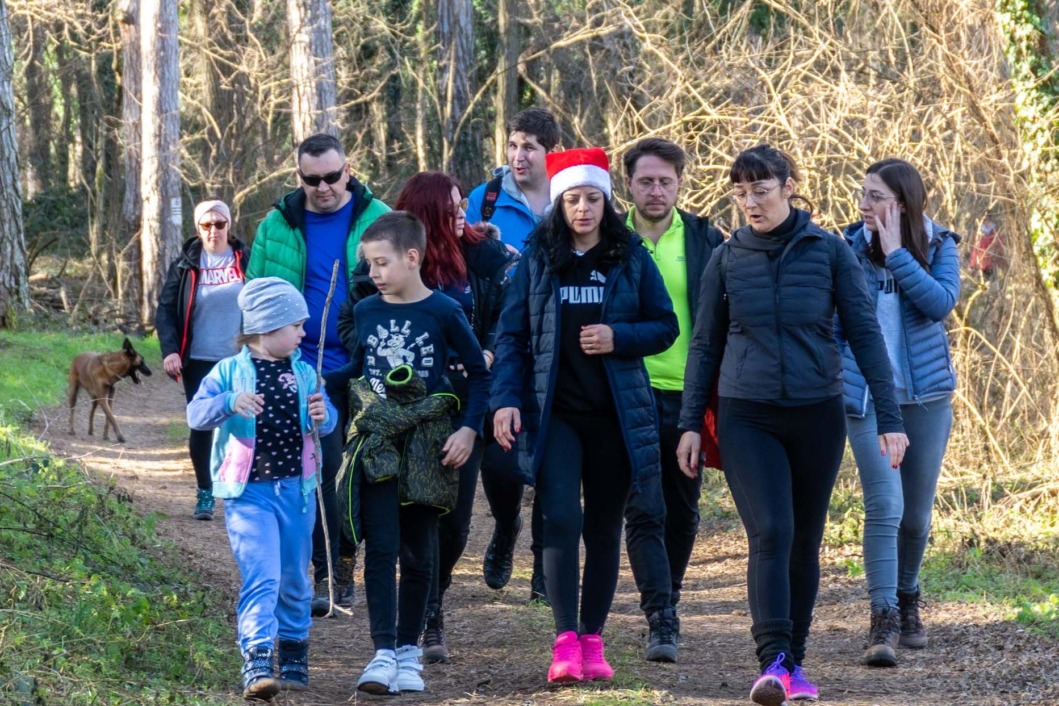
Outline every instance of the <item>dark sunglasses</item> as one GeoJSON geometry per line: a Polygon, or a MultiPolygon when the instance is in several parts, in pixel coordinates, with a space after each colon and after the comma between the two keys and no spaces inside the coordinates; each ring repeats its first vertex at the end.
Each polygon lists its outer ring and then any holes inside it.
{"type": "Polygon", "coordinates": [[[337,183],[342,177],[345,172],[345,166],[343,168],[324,175],[307,175],[298,170],[299,178],[308,186],[313,187],[317,187],[322,181],[329,185],[337,183]]]}
{"type": "Polygon", "coordinates": [[[228,227],[228,221],[220,220],[222,221],[213,221],[205,223],[199,223],[198,226],[204,232],[209,232],[211,228],[215,228],[220,231],[228,227]]]}

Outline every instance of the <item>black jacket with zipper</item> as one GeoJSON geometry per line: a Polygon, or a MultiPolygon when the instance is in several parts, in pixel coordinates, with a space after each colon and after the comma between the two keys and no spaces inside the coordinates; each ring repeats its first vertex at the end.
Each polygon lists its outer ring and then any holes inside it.
{"type": "MultiPolygon", "coordinates": [[[[202,240],[197,236],[192,236],[184,242],[181,255],[171,263],[163,289],[159,297],[155,323],[163,359],[173,353],[179,353],[182,363],[187,362],[194,330],[191,324],[199,274],[199,265],[202,249],[202,240]]],[[[231,245],[235,259],[235,265],[240,272],[244,272],[249,260],[250,249],[237,239],[231,245]]]]}
{"type": "Polygon", "coordinates": [[[808,212],[796,211],[793,230],[781,243],[756,234],[748,227],[738,229],[725,245],[715,250],[703,275],[699,313],[691,341],[679,427],[686,431],[699,431],[718,367],[720,374],[717,393],[722,397],[787,405],[808,404],[843,392],[841,356],[833,333],[834,313],[838,314],[855,357],[877,401],[878,433],[903,432],[900,412],[894,397],[892,374],[885,345],[862,268],[843,240],[811,223],[808,212]]]}

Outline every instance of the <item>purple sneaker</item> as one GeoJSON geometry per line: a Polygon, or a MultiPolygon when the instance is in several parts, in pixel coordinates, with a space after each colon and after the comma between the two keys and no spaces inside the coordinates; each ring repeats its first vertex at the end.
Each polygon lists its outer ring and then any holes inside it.
{"type": "Polygon", "coordinates": [[[789,699],[794,700],[809,700],[814,701],[819,698],[819,691],[816,685],[812,684],[805,675],[800,666],[796,666],[790,676],[790,684],[788,692],[789,699]]]}
{"type": "Polygon", "coordinates": [[[788,693],[791,681],[790,674],[784,665],[786,658],[785,653],[780,653],[772,664],[765,669],[752,687],[750,694],[751,701],[762,706],[786,706],[788,693]]]}

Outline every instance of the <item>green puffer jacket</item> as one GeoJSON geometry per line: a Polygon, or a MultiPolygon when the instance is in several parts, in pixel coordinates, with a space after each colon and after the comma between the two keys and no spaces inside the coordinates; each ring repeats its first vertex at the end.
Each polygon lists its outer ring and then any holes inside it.
{"type": "MultiPolygon", "coordinates": [[[[300,187],[279,199],[258,228],[253,241],[254,246],[246,271],[247,280],[267,276],[275,276],[285,279],[301,291],[304,287],[306,262],[305,215],[306,195],[304,189],[300,187]]],[[[370,190],[351,176],[346,189],[353,194],[354,204],[346,250],[347,276],[352,282],[352,272],[359,258],[357,252],[363,232],[376,218],[391,209],[385,204],[374,198],[370,190]]]]}
{"type": "Polygon", "coordinates": [[[427,395],[424,381],[407,364],[392,370],[385,379],[386,399],[377,395],[363,377],[350,384],[350,440],[347,446],[345,465],[361,467],[368,483],[377,483],[397,478],[399,499],[402,504],[418,504],[436,507],[446,514],[455,507],[458,491],[458,469],[441,465],[442,449],[452,431],[451,415],[458,409],[459,401],[455,394],[444,392],[427,395]]]}

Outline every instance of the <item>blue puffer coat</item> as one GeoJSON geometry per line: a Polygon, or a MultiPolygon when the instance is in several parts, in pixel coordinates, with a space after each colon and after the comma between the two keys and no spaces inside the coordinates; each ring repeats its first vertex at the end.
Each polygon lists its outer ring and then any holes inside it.
{"type": "MultiPolygon", "coordinates": [[[[886,256],[885,266],[892,274],[899,288],[905,347],[907,357],[905,388],[916,402],[954,391],[956,383],[944,321],[955,306],[960,296],[960,275],[957,248],[960,236],[931,221],[929,253],[930,272],[923,268],[904,247],[886,256]]],[[[870,398],[864,378],[853,357],[847,342],[841,336],[841,330],[837,328],[842,349],[843,367],[843,390],[847,414],[861,419],[865,416],[870,398]]],[[[844,234],[862,265],[873,296],[877,300],[876,275],[868,254],[868,244],[862,221],[845,228],[844,234]]]]}
{"type": "MultiPolygon", "coordinates": [[[[679,325],[660,273],[650,254],[637,237],[627,260],[613,266],[606,279],[600,320],[614,331],[614,351],[602,357],[632,467],[633,481],[661,472],[660,451],[654,398],[642,357],[664,352],[678,336],[679,325]]],[[[559,277],[548,272],[543,253],[534,245],[525,251],[507,292],[498,327],[491,406],[494,411],[508,406],[520,409],[523,430],[518,437],[520,469],[524,482],[534,484],[541,461],[557,376],[561,335],[559,277]]]]}

